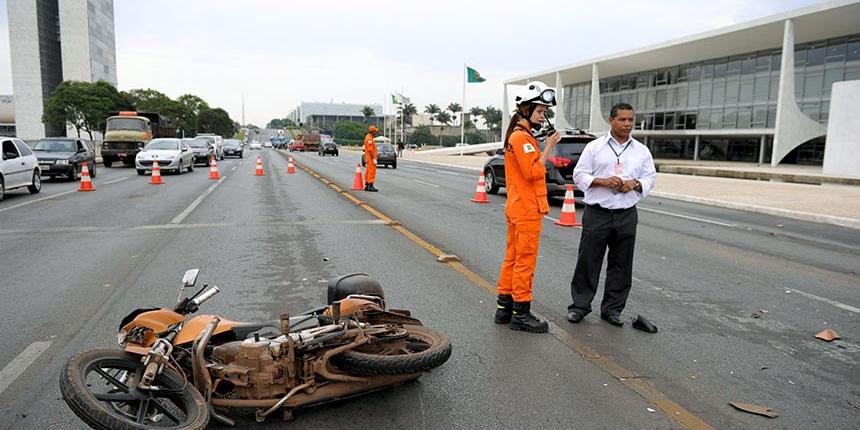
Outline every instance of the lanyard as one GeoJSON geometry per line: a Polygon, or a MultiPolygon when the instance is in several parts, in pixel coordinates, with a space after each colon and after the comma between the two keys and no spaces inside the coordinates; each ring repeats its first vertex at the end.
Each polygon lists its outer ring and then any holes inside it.
{"type": "Polygon", "coordinates": [[[607,139],[607,143],[610,148],[614,154],[615,154],[617,159],[617,163],[620,163],[620,157],[628,148],[632,142],[628,140],[624,147],[621,151],[620,153],[616,151],[610,141],[611,137],[607,139]]]}

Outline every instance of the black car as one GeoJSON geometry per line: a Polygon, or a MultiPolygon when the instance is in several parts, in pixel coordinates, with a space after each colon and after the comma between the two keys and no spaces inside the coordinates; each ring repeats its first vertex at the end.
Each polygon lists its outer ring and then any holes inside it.
{"type": "MultiPolygon", "coordinates": [[[[393,145],[388,143],[378,143],[377,146],[378,157],[377,158],[377,166],[386,166],[395,169],[397,168],[397,155],[393,145]]],[[[367,164],[362,156],[362,166],[365,166],[367,164]]]]}
{"type": "Polygon", "coordinates": [[[339,152],[337,144],[333,141],[329,140],[331,141],[326,141],[321,143],[318,151],[318,155],[323,156],[327,154],[331,154],[339,157],[339,152]]]}
{"type": "Polygon", "coordinates": [[[236,156],[243,159],[243,153],[244,151],[242,142],[238,140],[232,139],[224,140],[224,150],[225,156],[230,156],[228,155],[236,156]]]}
{"type": "MultiPolygon", "coordinates": [[[[565,194],[567,184],[573,184],[573,171],[586,145],[597,137],[578,129],[565,129],[561,131],[561,139],[556,146],[555,154],[547,158],[546,167],[546,183],[548,196],[561,196],[565,194]]],[[[505,172],[504,149],[498,149],[493,157],[488,160],[484,167],[486,186],[486,191],[491,194],[496,194],[501,187],[505,187],[505,172]]],[[[541,138],[538,145],[543,149],[544,142],[541,138]]],[[[575,193],[581,195],[580,191],[575,188],[575,193]]]]}
{"type": "Polygon", "coordinates": [[[193,152],[193,164],[204,164],[209,166],[213,157],[216,157],[216,149],[209,139],[202,137],[182,139],[182,142],[186,144],[193,152]]]}
{"type": "Polygon", "coordinates": [[[63,177],[73,181],[78,179],[81,174],[83,161],[88,164],[88,170],[91,177],[96,178],[95,152],[90,142],[82,139],[74,138],[45,138],[38,141],[32,148],[38,160],[43,176],[48,176],[52,178],[63,177]]]}

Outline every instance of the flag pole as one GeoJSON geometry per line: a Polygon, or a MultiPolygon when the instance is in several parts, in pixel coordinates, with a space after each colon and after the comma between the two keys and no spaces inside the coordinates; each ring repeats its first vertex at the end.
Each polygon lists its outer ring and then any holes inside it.
{"type": "Polygon", "coordinates": [[[464,72],[463,79],[462,105],[461,112],[461,143],[465,143],[464,134],[464,129],[465,109],[466,105],[465,104],[466,84],[467,78],[467,67],[464,62],[463,74],[464,72]]]}

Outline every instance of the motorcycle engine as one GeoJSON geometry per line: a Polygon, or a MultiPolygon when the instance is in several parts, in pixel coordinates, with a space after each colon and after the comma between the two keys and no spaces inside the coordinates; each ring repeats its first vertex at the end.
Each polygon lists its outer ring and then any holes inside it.
{"type": "Polygon", "coordinates": [[[260,399],[277,397],[285,395],[289,388],[294,385],[295,372],[288,371],[293,365],[292,360],[288,359],[285,342],[282,337],[277,339],[261,339],[257,341],[250,339],[226,343],[215,347],[212,354],[213,360],[222,365],[213,369],[216,376],[234,385],[236,392],[240,398],[251,399],[260,399]]]}

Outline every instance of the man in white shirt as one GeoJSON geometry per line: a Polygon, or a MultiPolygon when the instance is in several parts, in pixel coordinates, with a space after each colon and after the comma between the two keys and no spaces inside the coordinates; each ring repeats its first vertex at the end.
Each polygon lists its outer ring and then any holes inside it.
{"type": "Polygon", "coordinates": [[[611,108],[609,120],[611,128],[609,133],[590,142],[584,150],[574,170],[574,180],[577,187],[585,193],[584,201],[586,205],[582,219],[583,225],[576,266],[571,286],[573,302],[568,308],[568,320],[572,323],[579,323],[591,310],[591,303],[596,293],[603,260],[608,247],[607,273],[601,309],[601,318],[615,326],[623,326],[620,316],[624,308],[632,283],[632,268],[638,216],[635,205],[654,188],[656,172],[651,154],[646,146],[630,136],[634,122],[634,111],[631,105],[621,102],[611,108]]]}

